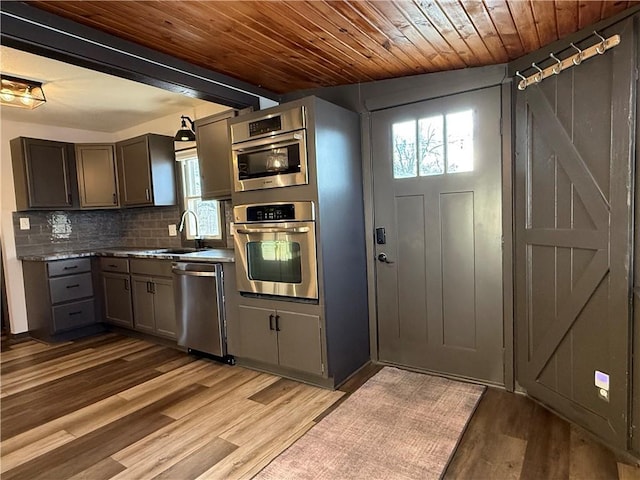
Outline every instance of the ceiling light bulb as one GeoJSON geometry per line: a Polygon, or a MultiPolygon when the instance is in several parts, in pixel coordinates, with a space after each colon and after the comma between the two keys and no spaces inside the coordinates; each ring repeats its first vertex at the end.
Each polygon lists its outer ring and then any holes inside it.
{"type": "Polygon", "coordinates": [[[0,97],[6,102],[11,102],[15,99],[15,95],[7,88],[3,88],[0,92],[0,97]]]}
{"type": "Polygon", "coordinates": [[[21,99],[21,101],[24,105],[28,106],[32,105],[33,101],[33,98],[31,92],[31,87],[28,86],[25,91],[24,95],[21,99]]]}

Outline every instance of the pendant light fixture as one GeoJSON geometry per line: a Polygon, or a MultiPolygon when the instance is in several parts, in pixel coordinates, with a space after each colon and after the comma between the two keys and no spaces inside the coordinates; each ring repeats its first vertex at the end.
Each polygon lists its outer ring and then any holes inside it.
{"type": "Polygon", "coordinates": [[[176,134],[173,141],[186,142],[191,142],[196,140],[195,133],[195,126],[193,121],[187,116],[181,116],[181,127],[176,134]],[[190,125],[188,128],[186,121],[188,121],[190,125]]]}
{"type": "Polygon", "coordinates": [[[0,77],[0,104],[10,106],[27,109],[33,109],[45,103],[46,99],[42,87],[42,83],[34,81],[1,74],[0,77]]]}

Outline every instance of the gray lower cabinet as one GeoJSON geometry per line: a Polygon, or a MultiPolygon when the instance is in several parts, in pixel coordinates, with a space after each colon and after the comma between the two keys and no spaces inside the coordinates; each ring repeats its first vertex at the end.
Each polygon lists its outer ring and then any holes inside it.
{"type": "Polygon", "coordinates": [[[176,338],[175,303],[173,289],[173,281],[171,275],[171,261],[167,260],[141,259],[130,259],[133,310],[134,316],[134,328],[139,331],[174,339],[176,338]]]}
{"type": "Polygon", "coordinates": [[[131,295],[131,281],[129,273],[129,261],[127,258],[105,257],[100,257],[99,262],[102,282],[104,313],[104,321],[108,323],[123,327],[133,328],[133,313],[131,295]]]}
{"type": "Polygon", "coordinates": [[[242,305],[238,307],[238,331],[240,350],[240,356],[257,361],[318,375],[324,374],[324,366],[322,354],[322,341],[321,320],[319,316],[281,310],[268,309],[242,305]]]}
{"type": "Polygon", "coordinates": [[[125,327],[133,328],[133,313],[131,301],[131,282],[129,274],[107,272],[103,272],[102,275],[104,299],[105,319],[108,323],[125,327]]]}
{"type": "Polygon", "coordinates": [[[155,327],[154,314],[155,310],[154,305],[154,294],[152,289],[153,279],[149,277],[132,276],[132,296],[135,318],[134,329],[148,333],[155,333],[155,327]]]}
{"type": "Polygon", "coordinates": [[[95,313],[93,285],[91,270],[91,262],[89,258],[77,258],[73,259],[52,261],[23,261],[23,269],[29,330],[33,337],[48,340],[63,340],[98,331],[99,327],[95,313]]]}

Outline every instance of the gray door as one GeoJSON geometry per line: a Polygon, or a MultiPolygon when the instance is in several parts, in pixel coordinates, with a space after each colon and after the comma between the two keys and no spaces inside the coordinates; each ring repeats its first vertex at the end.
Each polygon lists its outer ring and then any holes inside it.
{"type": "Polygon", "coordinates": [[[495,87],[372,113],[372,143],[374,178],[375,226],[379,229],[376,236],[378,324],[378,346],[380,361],[503,384],[503,317],[502,313],[500,88],[495,87]]]}
{"type": "Polygon", "coordinates": [[[628,378],[629,354],[632,191],[632,140],[629,133],[634,127],[633,70],[637,55],[633,51],[631,23],[627,22],[620,46],[517,94],[516,165],[516,321],[517,379],[530,395],[621,448],[626,447],[628,407],[628,378]]]}

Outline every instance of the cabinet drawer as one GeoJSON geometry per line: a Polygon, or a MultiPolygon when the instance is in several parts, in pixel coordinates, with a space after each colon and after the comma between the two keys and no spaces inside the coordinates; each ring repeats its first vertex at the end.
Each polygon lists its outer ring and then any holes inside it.
{"type": "Polygon", "coordinates": [[[47,262],[47,266],[48,276],[51,277],[87,272],[91,272],[91,265],[90,258],[75,258],[77,259],[60,260],[49,262],[47,262]]]}
{"type": "Polygon", "coordinates": [[[130,259],[130,270],[132,274],[136,274],[152,276],[159,276],[172,277],[172,262],[168,260],[138,259],[130,259]]]}
{"type": "Polygon", "coordinates": [[[53,307],[53,328],[55,333],[62,331],[76,328],[95,323],[95,313],[93,299],[53,307]]]}
{"type": "Polygon", "coordinates": [[[102,271],[108,271],[125,273],[129,273],[129,261],[127,258],[105,257],[101,257],[100,260],[100,266],[102,271]]]}
{"type": "Polygon", "coordinates": [[[91,273],[85,273],[83,274],[49,279],[49,283],[51,298],[51,302],[54,304],[81,298],[93,296],[91,273]]]}

